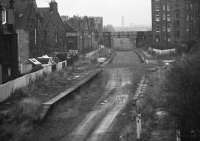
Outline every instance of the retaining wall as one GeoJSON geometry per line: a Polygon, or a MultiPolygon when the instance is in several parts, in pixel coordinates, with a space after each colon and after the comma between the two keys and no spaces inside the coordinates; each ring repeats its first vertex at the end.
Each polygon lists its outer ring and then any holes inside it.
{"type": "MultiPolygon", "coordinates": [[[[27,74],[14,80],[8,82],[4,84],[0,85],[0,102],[2,102],[11,96],[12,94],[13,93],[18,89],[28,86],[31,82],[35,81],[37,78],[41,77],[45,74],[50,74],[52,71],[52,65],[48,65],[46,66],[42,69],[33,73],[27,74]]],[[[64,62],[61,62],[57,64],[56,65],[56,71],[60,71],[61,70],[66,66],[67,66],[67,61],[62,61],[64,62]]]]}

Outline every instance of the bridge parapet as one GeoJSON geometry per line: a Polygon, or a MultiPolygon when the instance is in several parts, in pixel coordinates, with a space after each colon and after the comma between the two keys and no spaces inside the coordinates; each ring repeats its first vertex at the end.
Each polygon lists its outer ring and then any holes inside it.
{"type": "Polygon", "coordinates": [[[136,37],[137,33],[136,31],[121,31],[119,32],[112,32],[111,35],[113,37],[121,38],[125,38],[136,37]]]}

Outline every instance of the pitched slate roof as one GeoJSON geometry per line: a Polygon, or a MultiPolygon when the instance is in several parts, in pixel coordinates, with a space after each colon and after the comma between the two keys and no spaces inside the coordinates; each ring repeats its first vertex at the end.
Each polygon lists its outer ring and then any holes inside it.
{"type": "MultiPolygon", "coordinates": [[[[51,22],[55,20],[54,18],[59,18],[56,20],[60,21],[61,24],[63,24],[67,32],[71,32],[75,31],[68,23],[64,23],[61,18],[58,12],[54,13],[51,12],[49,7],[45,7],[37,8],[37,5],[35,0],[14,0],[15,19],[15,21],[17,30],[18,29],[25,29],[29,27],[31,23],[32,24],[33,24],[35,16],[32,15],[38,14],[36,15],[38,16],[42,19],[45,24],[48,24],[48,22],[51,22]]],[[[0,1],[4,7],[9,7],[9,0],[0,0],[0,1]]]]}
{"type": "Polygon", "coordinates": [[[67,27],[67,32],[76,32],[76,30],[66,22],[64,22],[66,29],[67,27]]]}
{"type": "Polygon", "coordinates": [[[62,25],[63,23],[58,12],[51,11],[49,7],[44,7],[46,8],[37,8],[37,11],[38,15],[42,21],[43,25],[46,26],[50,23],[52,23],[52,25],[54,21],[59,21],[62,25]]]}
{"type": "Polygon", "coordinates": [[[64,27],[66,31],[67,32],[75,32],[75,30],[67,23],[63,21],[59,13],[57,12],[55,12],[51,11],[49,7],[46,7],[42,8],[37,8],[37,11],[40,18],[43,19],[44,23],[44,24],[48,24],[48,22],[51,22],[57,19],[54,18],[57,18],[58,22],[59,20],[61,25],[62,23],[64,27]]]}

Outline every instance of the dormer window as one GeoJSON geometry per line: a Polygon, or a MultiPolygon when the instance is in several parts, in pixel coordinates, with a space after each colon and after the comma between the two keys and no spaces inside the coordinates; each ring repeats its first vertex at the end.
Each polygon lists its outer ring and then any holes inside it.
{"type": "Polygon", "coordinates": [[[7,22],[7,14],[6,9],[3,9],[2,12],[2,24],[6,24],[7,22]]]}

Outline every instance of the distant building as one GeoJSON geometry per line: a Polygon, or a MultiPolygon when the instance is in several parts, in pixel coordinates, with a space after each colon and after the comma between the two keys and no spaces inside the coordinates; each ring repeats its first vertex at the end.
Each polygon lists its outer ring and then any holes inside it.
{"type": "Polygon", "coordinates": [[[95,39],[98,43],[102,43],[103,37],[103,17],[93,17],[94,19],[95,29],[94,34],[95,32],[95,39]]]}
{"type": "Polygon", "coordinates": [[[169,45],[168,44],[172,42],[173,36],[173,30],[172,32],[173,25],[172,16],[173,14],[172,7],[174,3],[175,5],[175,1],[173,0],[152,0],[152,23],[153,39],[154,47],[156,48],[163,49],[168,48],[169,45]]]}
{"type": "Polygon", "coordinates": [[[110,32],[103,32],[103,45],[108,48],[112,48],[112,33],[110,32]]]}
{"type": "Polygon", "coordinates": [[[66,34],[67,30],[65,25],[60,16],[58,12],[58,3],[53,0],[49,3],[49,7],[41,8],[37,8],[37,23],[38,23],[37,27],[37,31],[36,35],[38,36],[36,43],[36,46],[38,43],[38,49],[34,54],[34,56],[42,55],[47,54],[51,55],[52,53],[57,52],[63,52],[67,51],[67,47],[66,34]]]}
{"type": "MultiPolygon", "coordinates": [[[[74,16],[69,18],[68,18],[67,22],[74,30],[78,32],[79,38],[79,47],[78,47],[81,53],[87,52],[96,49],[102,40],[103,38],[103,18],[101,17],[89,17],[85,16],[85,17],[74,16]]],[[[66,19],[65,17],[64,19],[66,19]]]]}
{"type": "Polygon", "coordinates": [[[151,27],[146,25],[135,25],[133,26],[127,26],[121,27],[123,26],[119,27],[115,27],[115,31],[119,32],[124,31],[150,31],[151,29],[151,27]]]}
{"type": "Polygon", "coordinates": [[[115,32],[115,28],[111,25],[105,25],[103,28],[103,32],[115,32]]]}
{"type": "Polygon", "coordinates": [[[136,47],[144,47],[142,48],[147,47],[147,48],[151,46],[152,46],[152,39],[153,41],[152,35],[152,31],[139,31],[138,33],[137,31],[136,40],[136,47]]]}
{"type": "Polygon", "coordinates": [[[153,44],[155,48],[164,49],[173,48],[180,45],[184,44],[189,41],[193,40],[197,40],[199,38],[200,28],[200,23],[199,18],[200,10],[199,1],[197,0],[152,0],[152,22],[153,40],[153,44]]]}
{"type": "Polygon", "coordinates": [[[83,19],[82,17],[75,16],[71,17],[67,20],[67,24],[68,24],[78,33],[79,37],[79,41],[80,43],[78,47],[79,51],[83,53],[86,52],[88,51],[86,50],[91,50],[91,41],[89,39],[89,26],[87,21],[89,21],[85,19],[87,18],[83,19]]]}

